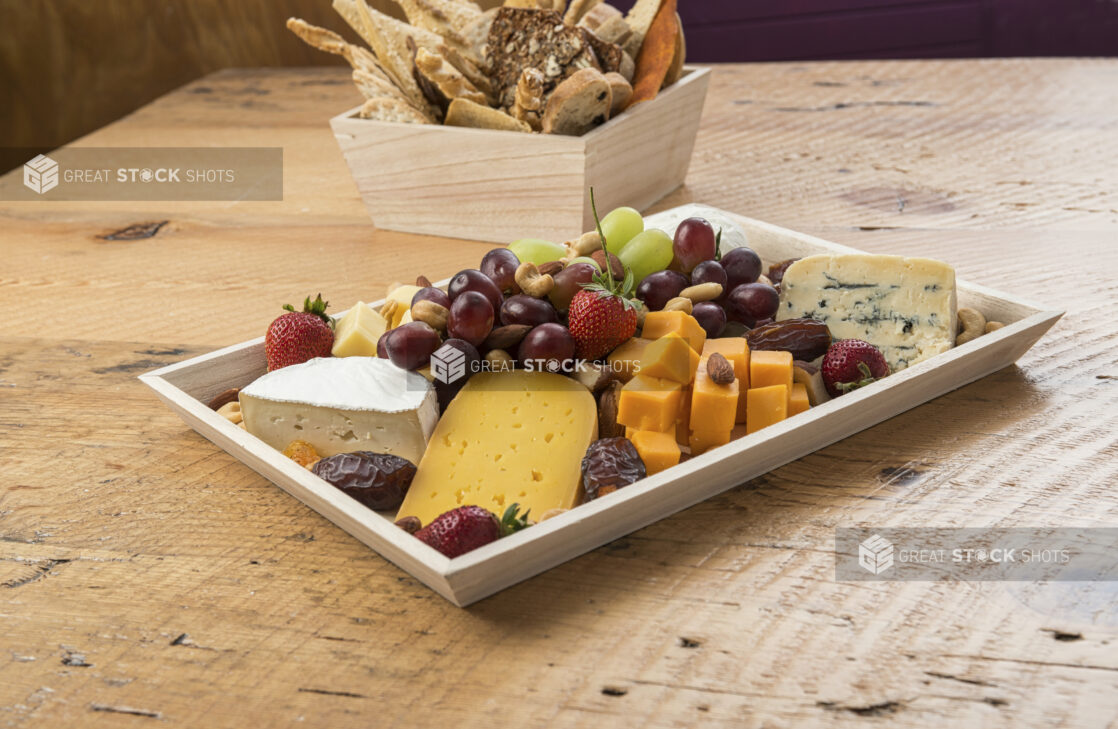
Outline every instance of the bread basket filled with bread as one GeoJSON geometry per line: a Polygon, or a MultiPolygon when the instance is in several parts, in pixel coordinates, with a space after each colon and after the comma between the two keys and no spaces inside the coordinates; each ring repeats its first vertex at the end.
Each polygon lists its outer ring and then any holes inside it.
{"type": "Polygon", "coordinates": [[[527,235],[561,241],[593,226],[589,189],[595,187],[599,206],[646,208],[684,183],[709,81],[709,70],[685,66],[685,39],[674,0],[639,0],[627,14],[600,0],[511,0],[486,10],[471,0],[396,0],[408,22],[381,13],[361,0],[334,0],[333,7],[369,47],[351,44],[333,32],[292,17],[287,26],[311,46],[344,57],[366,102],[331,119],[331,124],[366,207],[378,228],[503,243],[527,235]]]}

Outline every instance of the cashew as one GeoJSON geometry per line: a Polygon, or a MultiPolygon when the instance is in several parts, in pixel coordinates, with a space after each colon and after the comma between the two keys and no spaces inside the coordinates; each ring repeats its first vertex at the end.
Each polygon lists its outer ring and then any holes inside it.
{"type": "Polygon", "coordinates": [[[757,279],[757,283],[762,283],[770,286],[774,285],[770,278],[762,273],[757,279]]]}
{"type": "Polygon", "coordinates": [[[985,333],[988,334],[993,332],[1004,327],[1005,325],[1004,323],[996,321],[987,321],[984,330],[985,333]]]}
{"type": "Polygon", "coordinates": [[[688,299],[693,303],[697,303],[716,300],[722,294],[723,288],[721,284],[714,282],[709,282],[688,287],[682,290],[678,296],[688,299]]]}
{"type": "Polygon", "coordinates": [[[597,231],[591,231],[584,234],[577,239],[567,242],[570,258],[588,256],[595,251],[602,249],[602,245],[601,238],[597,231]]]}
{"type": "Polygon", "coordinates": [[[440,304],[429,300],[419,300],[411,308],[412,317],[413,321],[418,321],[425,322],[434,329],[441,332],[446,330],[448,319],[448,309],[440,304]]]}
{"type": "Polygon", "coordinates": [[[543,513],[540,518],[541,522],[557,516],[568,511],[569,510],[565,508],[558,507],[549,510],[543,513]]]}
{"type": "Polygon", "coordinates": [[[529,262],[523,262],[517,269],[514,276],[515,281],[524,294],[537,298],[541,298],[547,295],[554,287],[554,280],[552,276],[540,273],[536,264],[529,262]]]}
{"type": "Polygon", "coordinates": [[[691,314],[693,310],[693,305],[691,299],[680,296],[669,300],[664,306],[663,311],[681,311],[687,314],[691,314]]]}
{"type": "Polygon", "coordinates": [[[969,308],[962,308],[958,310],[958,332],[955,344],[958,346],[971,341],[979,337],[985,332],[986,322],[985,316],[976,310],[969,308]]]}
{"type": "Polygon", "coordinates": [[[239,424],[243,422],[243,417],[239,401],[232,401],[219,408],[216,412],[234,424],[239,424]]]}

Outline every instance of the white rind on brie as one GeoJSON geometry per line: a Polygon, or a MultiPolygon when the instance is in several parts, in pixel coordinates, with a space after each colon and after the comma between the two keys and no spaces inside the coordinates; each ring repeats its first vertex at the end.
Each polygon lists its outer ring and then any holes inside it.
{"type": "Polygon", "coordinates": [[[720,250],[724,253],[732,248],[748,246],[748,240],[744,229],[721,209],[699,204],[687,204],[682,206],[648,216],[644,220],[646,229],[660,229],[673,239],[677,228],[683,220],[693,217],[703,218],[710,222],[717,234],[721,228],[720,250]]]}
{"type": "Polygon", "coordinates": [[[384,359],[356,356],[341,358],[318,358],[267,373],[242,390],[239,395],[246,430],[280,451],[296,440],[307,441],[324,457],[339,453],[363,450],[397,455],[417,464],[438,419],[438,407],[434,390],[429,381],[419,374],[401,369],[384,359]]]}
{"type": "Polygon", "coordinates": [[[820,254],[803,258],[790,266],[783,276],[777,320],[805,317],[825,322],[835,340],[853,338],[868,341],[882,351],[892,371],[897,371],[952,348],[955,340],[957,323],[955,271],[945,263],[929,259],[867,254],[820,254]]]}

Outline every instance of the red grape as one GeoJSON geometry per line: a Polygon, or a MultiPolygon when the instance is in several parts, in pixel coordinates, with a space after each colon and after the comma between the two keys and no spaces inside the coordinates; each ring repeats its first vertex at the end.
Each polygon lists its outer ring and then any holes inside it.
{"type": "Polygon", "coordinates": [[[723,307],[714,302],[701,302],[693,306],[692,315],[707,334],[707,338],[716,338],[720,336],[725,328],[727,321],[727,315],[723,307]]]}
{"type": "Polygon", "coordinates": [[[455,338],[451,338],[446,340],[436,353],[449,354],[447,348],[457,349],[465,355],[464,365],[465,369],[465,375],[449,383],[445,383],[437,377],[433,383],[441,412],[445,412],[446,408],[472,375],[480,370],[479,364],[481,357],[476,347],[465,340],[455,338]]]}
{"type": "Polygon", "coordinates": [[[779,307],[779,295],[775,288],[763,283],[746,283],[732,289],[726,301],[726,312],[730,319],[752,327],[760,320],[774,317],[779,307]]]}
{"type": "Polygon", "coordinates": [[[514,253],[506,248],[496,248],[491,250],[483,257],[480,267],[481,272],[491,279],[503,293],[519,293],[519,288],[515,282],[515,272],[521,263],[514,253]]]}
{"type": "Polygon", "coordinates": [[[700,218],[688,218],[680,223],[676,230],[673,243],[673,252],[684,272],[689,272],[700,262],[714,259],[717,251],[716,234],[712,226],[707,220],[700,218]]]}
{"type": "Polygon", "coordinates": [[[450,308],[448,319],[448,333],[450,337],[465,340],[476,347],[482,343],[491,331],[494,321],[494,309],[488,298],[483,294],[473,290],[460,292],[454,299],[450,308]]]}
{"type": "Polygon", "coordinates": [[[588,263],[572,263],[554,275],[554,287],[549,295],[552,305],[559,311],[565,311],[569,309],[570,303],[576,293],[581,290],[582,284],[589,283],[598,270],[595,265],[588,263]]]}
{"type": "Polygon", "coordinates": [[[418,301],[425,300],[438,304],[449,309],[451,302],[449,295],[444,291],[436,287],[431,286],[420,289],[413,297],[410,306],[414,306],[418,301]]]}
{"type": "Polygon", "coordinates": [[[534,327],[520,343],[518,352],[521,363],[531,362],[531,368],[537,371],[554,372],[569,370],[576,351],[575,341],[567,328],[557,323],[547,323],[534,327]]]}
{"type": "Polygon", "coordinates": [[[534,326],[546,323],[558,321],[558,314],[555,308],[548,300],[540,299],[520,294],[512,296],[505,300],[500,310],[500,321],[502,325],[529,325],[534,326]]]}
{"type": "Polygon", "coordinates": [[[452,278],[448,286],[449,299],[453,302],[461,293],[469,291],[480,293],[488,299],[495,313],[499,310],[504,299],[501,291],[491,279],[480,271],[473,269],[462,270],[452,278]]]}
{"type": "Polygon", "coordinates": [[[441,339],[437,331],[424,322],[409,322],[392,330],[392,335],[385,343],[386,354],[393,364],[403,369],[414,370],[422,368],[429,363],[431,354],[441,345],[441,339]]]}
{"type": "Polygon", "coordinates": [[[723,292],[726,293],[728,285],[728,277],[724,268],[719,262],[710,260],[699,263],[691,272],[691,281],[692,285],[697,285],[707,283],[719,283],[723,288],[723,292]]]}
{"type": "Polygon", "coordinates": [[[384,359],[388,359],[387,343],[396,330],[395,329],[385,331],[378,339],[377,346],[377,357],[384,359]]]}
{"type": "Polygon", "coordinates": [[[757,281],[761,273],[762,267],[761,259],[752,249],[745,247],[739,247],[728,250],[722,257],[720,263],[726,272],[728,280],[727,288],[731,291],[742,284],[753,283],[757,281]]]}
{"type": "Polygon", "coordinates": [[[646,304],[651,311],[661,310],[670,299],[677,297],[688,284],[688,278],[679,272],[667,270],[652,273],[645,277],[637,288],[637,297],[646,304]]]}

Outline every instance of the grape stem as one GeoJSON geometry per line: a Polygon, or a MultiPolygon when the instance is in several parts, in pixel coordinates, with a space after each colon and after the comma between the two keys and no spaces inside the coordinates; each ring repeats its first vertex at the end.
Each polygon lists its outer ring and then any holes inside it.
{"type": "Polygon", "coordinates": [[[591,185],[589,189],[590,195],[590,200],[597,231],[601,240],[604,256],[605,266],[609,282],[610,291],[613,291],[615,286],[615,280],[612,274],[612,263],[610,259],[610,254],[608,250],[607,243],[596,208],[594,189],[591,185]]]}

